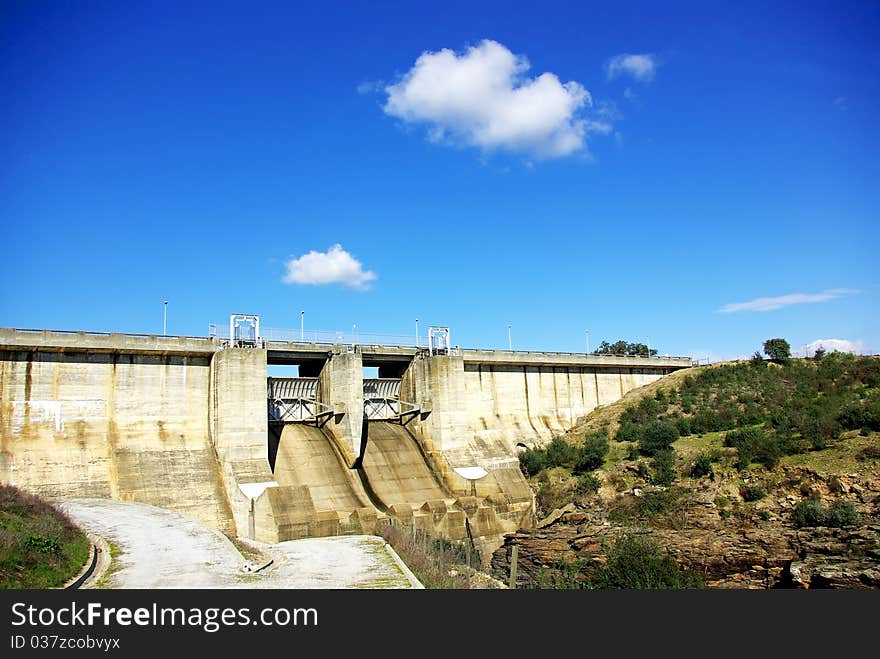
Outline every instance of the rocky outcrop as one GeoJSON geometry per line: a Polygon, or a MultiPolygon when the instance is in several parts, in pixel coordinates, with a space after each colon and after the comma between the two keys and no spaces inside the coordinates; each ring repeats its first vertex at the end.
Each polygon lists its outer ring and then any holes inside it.
{"type": "MultiPolygon", "coordinates": [[[[517,583],[521,587],[542,585],[549,571],[563,564],[576,565],[584,571],[605,560],[604,552],[609,542],[624,532],[646,534],[682,566],[703,576],[709,588],[842,588],[847,589],[880,588],[880,525],[877,514],[880,503],[880,483],[875,479],[860,479],[851,475],[827,477],[805,469],[780,469],[774,476],[774,486],[765,498],[753,503],[719,497],[719,483],[706,480],[685,497],[681,506],[665,517],[609,522],[609,501],[597,497],[579,506],[567,506],[546,517],[535,530],[506,535],[504,544],[492,557],[493,574],[504,581],[509,573],[512,547],[518,546],[517,583]],[[845,528],[794,528],[790,510],[806,496],[819,494],[830,505],[839,495],[857,503],[862,525],[845,528]]],[[[632,491],[617,498],[617,503],[636,498],[632,491]]]]}

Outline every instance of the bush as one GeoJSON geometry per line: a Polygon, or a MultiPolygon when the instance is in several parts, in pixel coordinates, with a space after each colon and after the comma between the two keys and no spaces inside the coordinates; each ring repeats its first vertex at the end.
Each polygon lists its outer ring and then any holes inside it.
{"type": "Polygon", "coordinates": [[[675,452],[671,449],[664,449],[655,453],[652,463],[653,471],[651,477],[652,483],[662,486],[668,486],[675,480],[675,452]]]}
{"type": "Polygon", "coordinates": [[[644,427],[639,443],[639,448],[642,453],[649,456],[653,455],[657,452],[670,448],[672,444],[678,437],[677,427],[674,423],[666,421],[655,421],[644,427]]]}
{"type": "Polygon", "coordinates": [[[577,481],[576,492],[578,495],[593,494],[598,492],[601,485],[600,481],[593,475],[589,473],[578,475],[577,481]]]}
{"type": "Polygon", "coordinates": [[[766,496],[766,492],[762,486],[757,484],[743,484],[740,488],[740,494],[745,501],[752,502],[762,499],[766,496]]]}
{"type": "Polygon", "coordinates": [[[691,478],[700,478],[713,473],[712,462],[709,455],[706,453],[701,453],[696,458],[691,468],[690,472],[691,478]]]}
{"type": "Polygon", "coordinates": [[[867,428],[873,431],[880,431],[880,401],[874,400],[869,400],[863,404],[859,402],[852,403],[843,409],[839,415],[838,420],[845,429],[850,430],[867,428]]]}
{"type": "Polygon", "coordinates": [[[746,428],[727,433],[724,440],[725,446],[736,448],[738,456],[737,468],[741,470],[745,469],[754,461],[760,462],[770,470],[776,467],[783,453],[779,444],[761,428],[746,428]]]}
{"type": "Polygon", "coordinates": [[[826,523],[827,526],[838,527],[853,526],[859,523],[860,517],[854,505],[851,501],[839,500],[832,505],[827,514],[826,523]]]}
{"type": "Polygon", "coordinates": [[[679,436],[684,437],[688,436],[692,434],[691,424],[690,419],[684,417],[680,417],[675,420],[676,428],[679,436]]]}
{"type": "Polygon", "coordinates": [[[795,508],[793,515],[796,526],[801,527],[827,526],[832,527],[841,527],[858,525],[860,517],[852,501],[840,500],[834,503],[829,510],[823,507],[818,499],[811,498],[800,501],[795,508]]]}
{"type": "Polygon", "coordinates": [[[574,445],[570,444],[560,437],[554,437],[546,449],[546,467],[549,468],[557,466],[573,467],[578,455],[578,449],[574,445]]]}
{"type": "Polygon", "coordinates": [[[622,442],[636,442],[640,441],[642,435],[642,431],[641,427],[630,421],[623,421],[615,436],[615,441],[622,442]]]}
{"type": "Polygon", "coordinates": [[[546,453],[540,449],[533,449],[529,448],[519,454],[520,468],[526,477],[537,475],[546,465],[546,453]]]}
{"type": "Polygon", "coordinates": [[[586,438],[582,447],[580,448],[574,469],[574,473],[582,473],[589,472],[601,467],[609,450],[609,443],[607,437],[604,433],[594,433],[586,438]]]}
{"type": "Polygon", "coordinates": [[[824,526],[826,518],[827,512],[820,502],[814,499],[805,499],[797,504],[793,512],[794,522],[797,527],[805,527],[824,526]]]}
{"type": "Polygon", "coordinates": [[[647,538],[630,535],[624,535],[607,549],[607,559],[604,565],[596,569],[588,578],[589,587],[600,589],[691,589],[704,587],[704,582],[698,575],[685,571],[669,556],[662,551],[659,546],[647,538]]]}

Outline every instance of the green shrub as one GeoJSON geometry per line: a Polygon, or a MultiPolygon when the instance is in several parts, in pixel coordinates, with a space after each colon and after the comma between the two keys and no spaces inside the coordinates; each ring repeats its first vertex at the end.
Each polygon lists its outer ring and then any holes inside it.
{"type": "Polygon", "coordinates": [[[578,455],[578,448],[559,437],[554,437],[546,449],[546,467],[550,468],[558,466],[572,467],[577,459],[578,455]]]}
{"type": "Polygon", "coordinates": [[[653,470],[651,476],[651,480],[653,484],[664,486],[670,485],[675,480],[675,452],[671,449],[665,449],[656,452],[652,461],[653,470]]]}
{"type": "Polygon", "coordinates": [[[741,470],[746,468],[754,461],[759,462],[769,469],[775,468],[783,454],[779,444],[761,428],[746,428],[729,432],[725,436],[724,445],[737,449],[738,458],[737,467],[741,470]]]}
{"type": "Polygon", "coordinates": [[[684,437],[688,436],[692,434],[690,418],[689,420],[687,417],[680,417],[675,420],[676,428],[679,436],[684,437]]]}
{"type": "Polygon", "coordinates": [[[519,454],[519,460],[521,469],[526,477],[537,475],[547,465],[546,454],[542,449],[533,449],[529,448],[519,454]]]}
{"type": "Polygon", "coordinates": [[[588,578],[589,586],[596,589],[691,589],[704,587],[704,582],[700,576],[684,570],[654,542],[647,538],[630,535],[625,535],[620,538],[607,549],[607,559],[604,565],[593,571],[588,578]]]}
{"type": "Polygon", "coordinates": [[[810,498],[797,503],[793,515],[796,526],[801,527],[827,526],[832,527],[841,527],[858,525],[860,517],[852,501],[838,500],[829,508],[823,507],[818,499],[810,498]]]}
{"type": "Polygon", "coordinates": [[[577,480],[576,493],[580,495],[591,494],[597,493],[601,485],[600,481],[591,473],[585,473],[578,476],[577,480]]]}
{"type": "Polygon", "coordinates": [[[639,448],[642,453],[649,456],[653,455],[657,452],[670,448],[672,444],[678,437],[677,427],[674,423],[666,421],[655,421],[644,427],[639,443],[639,448]]]}
{"type": "Polygon", "coordinates": [[[798,503],[795,507],[793,514],[795,525],[799,527],[805,527],[824,526],[827,515],[827,510],[822,506],[820,502],[814,499],[805,499],[798,503]]]}
{"type": "Polygon", "coordinates": [[[758,484],[742,484],[740,487],[740,494],[745,501],[750,502],[758,501],[766,496],[766,492],[762,486],[758,484]]]}
{"type": "Polygon", "coordinates": [[[712,463],[709,455],[705,453],[701,453],[696,457],[691,469],[690,474],[692,478],[700,478],[713,473],[712,463]]]}
{"type": "Polygon", "coordinates": [[[620,427],[615,436],[615,441],[622,442],[637,442],[641,439],[642,431],[641,427],[630,421],[626,421],[621,423],[620,427]]]}
{"type": "Polygon", "coordinates": [[[860,517],[854,505],[851,501],[843,500],[839,500],[832,505],[828,511],[826,519],[826,526],[839,527],[853,526],[859,523],[860,517]]]}
{"type": "Polygon", "coordinates": [[[609,444],[607,436],[603,433],[595,433],[585,438],[584,445],[580,448],[574,468],[574,473],[582,473],[589,472],[601,467],[609,450],[609,444]]]}

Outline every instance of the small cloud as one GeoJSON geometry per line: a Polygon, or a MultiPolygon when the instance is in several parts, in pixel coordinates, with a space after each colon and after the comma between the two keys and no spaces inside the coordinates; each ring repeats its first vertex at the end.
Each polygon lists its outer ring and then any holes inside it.
{"type": "Polygon", "coordinates": [[[364,271],[361,262],[357,260],[339,244],[335,244],[324,253],[313,250],[302,256],[291,259],[286,263],[287,272],[283,279],[284,284],[318,285],[339,284],[357,290],[366,290],[370,282],[376,279],[377,275],[371,271],[364,271]]]}
{"type": "Polygon", "coordinates": [[[654,78],[657,66],[657,61],[653,54],[646,53],[642,54],[622,54],[611,57],[605,64],[606,75],[609,80],[625,75],[629,76],[640,82],[649,82],[654,78]]]}
{"type": "Polygon", "coordinates": [[[623,97],[632,102],[637,97],[636,93],[633,91],[631,87],[626,87],[623,92],[623,97]]]}
{"type": "Polygon", "coordinates": [[[830,289],[814,294],[797,293],[775,297],[764,297],[745,302],[727,304],[716,311],[723,313],[730,313],[743,311],[752,312],[760,312],[776,310],[788,306],[796,304],[826,302],[840,297],[861,293],[857,290],[840,288],[842,289],[830,289]]]}
{"type": "Polygon", "coordinates": [[[839,96],[834,99],[833,103],[836,108],[842,111],[848,110],[847,98],[843,96],[839,96]]]}
{"type": "Polygon", "coordinates": [[[359,83],[356,88],[358,94],[365,95],[381,91],[384,84],[382,81],[374,81],[366,80],[359,83]]]}
{"type": "Polygon", "coordinates": [[[821,347],[828,352],[843,352],[857,354],[862,354],[864,351],[864,345],[862,341],[851,341],[844,339],[832,339],[818,339],[803,346],[804,352],[804,356],[811,357],[815,355],[817,349],[821,347]]]}
{"type": "Polygon", "coordinates": [[[589,121],[580,114],[592,105],[591,95],[580,83],[572,81],[562,83],[555,74],[546,72],[534,78],[526,76],[531,66],[524,56],[514,54],[502,44],[487,39],[461,53],[448,49],[423,53],[399,81],[386,87],[387,99],[384,112],[409,124],[427,125],[428,138],[431,142],[475,146],[485,151],[504,150],[519,152],[538,159],[562,157],[585,150],[588,133],[606,133],[605,121],[589,121]]]}
{"type": "Polygon", "coordinates": [[[610,121],[619,121],[623,119],[623,115],[618,108],[617,104],[612,100],[608,99],[603,99],[595,102],[594,107],[594,113],[596,117],[610,121]]]}

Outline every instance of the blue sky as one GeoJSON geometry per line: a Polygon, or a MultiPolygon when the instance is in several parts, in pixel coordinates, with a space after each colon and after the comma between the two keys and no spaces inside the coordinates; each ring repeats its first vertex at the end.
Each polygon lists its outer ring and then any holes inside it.
{"type": "Polygon", "coordinates": [[[624,3],[309,3],[109,3],[6,2],[0,10],[0,88],[4,89],[0,138],[0,208],[6,247],[0,266],[0,326],[162,333],[163,300],[168,300],[168,334],[200,335],[233,312],[260,313],[264,326],[298,328],[303,309],[306,328],[408,334],[431,323],[451,326],[453,344],[506,348],[508,323],[515,348],[579,351],[602,340],[648,341],[662,353],[720,357],[751,354],[767,337],[784,336],[795,348],[818,339],[841,339],[880,352],[877,252],[880,199],[880,137],[876,125],[880,88],[880,6],[876,3],[624,3]]]}

